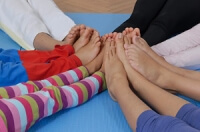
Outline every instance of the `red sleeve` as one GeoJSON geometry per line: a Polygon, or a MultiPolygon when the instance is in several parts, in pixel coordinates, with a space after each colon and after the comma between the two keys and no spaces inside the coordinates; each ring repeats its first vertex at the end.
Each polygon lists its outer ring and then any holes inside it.
{"type": "Polygon", "coordinates": [[[22,51],[18,51],[20,58],[23,63],[45,63],[55,59],[64,56],[62,57],[67,57],[73,54],[74,54],[74,50],[73,46],[68,44],[69,45],[64,45],[62,46],[56,45],[54,50],[50,51],[42,51],[36,50],[22,51]]]}
{"type": "Polygon", "coordinates": [[[58,58],[55,60],[53,60],[48,63],[25,63],[23,64],[26,70],[29,80],[39,80],[44,79],[50,76],[58,74],[66,71],[69,70],[73,69],[82,65],[82,63],[79,58],[76,55],[72,55],[68,57],[62,57],[58,58]]]}

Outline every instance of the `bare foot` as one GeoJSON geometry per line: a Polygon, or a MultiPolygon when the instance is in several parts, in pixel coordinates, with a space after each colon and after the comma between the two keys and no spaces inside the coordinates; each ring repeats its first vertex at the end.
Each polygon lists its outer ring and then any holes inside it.
{"type": "Polygon", "coordinates": [[[129,65],[127,58],[125,54],[124,44],[129,42],[128,41],[126,38],[128,37],[123,37],[125,36],[121,33],[118,33],[115,39],[117,50],[117,54],[122,63],[128,63],[129,65]],[[122,51],[123,54],[121,54],[122,51]]]}
{"type": "Polygon", "coordinates": [[[80,36],[80,27],[81,26],[77,25],[73,27],[72,27],[68,34],[63,41],[63,43],[73,45],[75,42],[80,36]]]}
{"type": "Polygon", "coordinates": [[[117,55],[116,51],[115,42],[113,41],[107,41],[106,48],[106,50],[104,62],[105,69],[106,81],[109,93],[112,99],[116,101],[115,94],[116,91],[118,87],[115,87],[115,83],[120,81],[121,82],[123,82],[124,79],[126,79],[125,81],[127,81],[127,80],[126,73],[122,64],[117,55]]]}
{"type": "Polygon", "coordinates": [[[104,42],[103,40],[101,46],[101,50],[99,54],[98,54],[96,58],[89,63],[84,66],[87,68],[90,75],[99,70],[99,71],[104,72],[104,68],[102,66],[104,56],[105,52],[105,46],[107,43],[107,39],[105,38],[104,42]]]}
{"type": "Polygon", "coordinates": [[[146,78],[152,82],[153,83],[159,86],[164,88],[165,86],[164,82],[163,75],[166,75],[169,71],[163,67],[158,63],[155,61],[147,54],[141,49],[138,46],[142,41],[140,37],[139,37],[135,40],[135,43],[128,47],[130,48],[126,49],[127,57],[131,66],[146,78]]]}
{"type": "Polygon", "coordinates": [[[90,40],[94,30],[91,28],[87,27],[86,29],[81,29],[84,31],[82,31],[84,33],[81,33],[81,31],[80,32],[80,36],[78,40],[77,40],[73,46],[75,50],[76,53],[80,48],[81,48],[87,44],[88,44],[90,40]]]}
{"type": "Polygon", "coordinates": [[[101,43],[99,35],[100,34],[96,31],[94,31],[90,40],[88,44],[79,49],[77,53],[76,51],[75,55],[77,55],[81,61],[83,65],[85,65],[92,61],[97,55],[99,53],[100,49],[101,43]]]}
{"type": "Polygon", "coordinates": [[[114,41],[109,37],[107,38],[106,39],[103,44],[105,48],[104,47],[104,51],[103,62],[99,71],[103,72],[104,74],[105,72],[105,68],[104,64],[106,55],[108,53],[109,49],[108,47],[111,43],[111,41],[113,41],[112,44],[114,41]],[[107,45],[107,49],[106,47],[107,45]]]}
{"type": "Polygon", "coordinates": [[[110,38],[114,40],[117,34],[117,32],[113,32],[113,33],[106,34],[102,37],[110,38]]]}

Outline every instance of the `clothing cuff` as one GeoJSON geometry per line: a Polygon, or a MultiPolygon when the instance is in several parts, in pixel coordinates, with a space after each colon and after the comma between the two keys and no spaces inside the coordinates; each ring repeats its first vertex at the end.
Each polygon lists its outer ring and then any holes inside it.
{"type": "Polygon", "coordinates": [[[77,67],[80,66],[82,66],[82,62],[81,61],[77,56],[73,54],[74,55],[69,56],[69,58],[75,61],[77,67]]]}

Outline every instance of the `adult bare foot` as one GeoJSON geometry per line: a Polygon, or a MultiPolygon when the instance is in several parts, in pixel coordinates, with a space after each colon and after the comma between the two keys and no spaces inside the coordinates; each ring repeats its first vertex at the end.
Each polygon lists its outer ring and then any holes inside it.
{"type": "Polygon", "coordinates": [[[74,47],[76,53],[80,48],[81,48],[87,44],[88,44],[90,40],[94,30],[91,28],[87,27],[83,32],[84,33],[79,33],[81,34],[78,40],[74,43],[73,47],[74,47]]]}
{"type": "Polygon", "coordinates": [[[104,62],[105,71],[107,87],[110,95],[112,99],[116,101],[115,95],[116,91],[118,91],[121,89],[115,89],[119,87],[115,87],[115,83],[120,81],[122,83],[127,83],[127,80],[126,73],[122,64],[117,55],[116,51],[115,42],[113,41],[107,41],[106,47],[105,51],[106,50],[104,62]]]}
{"type": "Polygon", "coordinates": [[[81,61],[83,65],[85,65],[92,61],[97,55],[99,53],[100,49],[101,43],[99,35],[100,34],[96,31],[94,31],[90,40],[89,43],[84,46],[78,50],[79,51],[74,54],[78,57],[79,57],[79,58],[81,61]]]}
{"type": "Polygon", "coordinates": [[[130,46],[126,51],[128,60],[132,67],[136,70],[146,78],[152,82],[153,83],[159,86],[164,88],[166,87],[164,82],[166,81],[168,76],[166,75],[169,75],[171,71],[168,70],[155,61],[147,54],[141,49],[138,46],[142,41],[140,37],[134,40],[136,42],[130,46]],[[165,76],[165,79],[163,79],[164,77],[162,76],[165,76]]]}

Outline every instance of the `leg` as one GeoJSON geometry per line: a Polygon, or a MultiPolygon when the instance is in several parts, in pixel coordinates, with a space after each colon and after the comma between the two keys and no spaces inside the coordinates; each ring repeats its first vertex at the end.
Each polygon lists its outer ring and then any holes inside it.
{"type": "Polygon", "coordinates": [[[143,50],[139,48],[142,44],[145,44],[143,39],[139,38],[135,39],[136,44],[130,46],[131,48],[127,50],[127,53],[128,59],[133,68],[134,68],[138,71],[149,80],[155,84],[163,88],[176,91],[177,92],[190,97],[197,100],[200,100],[199,95],[200,94],[199,87],[199,79],[194,79],[195,76],[197,78],[200,74],[198,72],[186,70],[179,68],[173,66],[161,59],[160,60],[161,65],[152,59],[153,58],[156,59],[156,57],[159,59],[158,56],[153,56],[151,57],[146,54],[143,50]],[[185,77],[182,75],[186,75],[187,72],[189,74],[185,77]],[[194,77],[190,76],[190,72],[194,77]],[[166,69],[169,68],[170,70],[166,69]],[[181,74],[176,74],[179,73],[181,74]],[[176,78],[175,80],[173,79],[176,78]]]}
{"type": "Polygon", "coordinates": [[[15,63],[20,62],[21,62],[20,57],[18,53],[18,50],[12,49],[5,50],[1,48],[0,49],[0,58],[1,62],[5,63],[8,62],[17,62],[15,63]]]}
{"type": "MultiPolygon", "coordinates": [[[[182,76],[193,79],[198,80],[199,80],[200,76],[199,72],[194,71],[190,70],[188,70],[181,68],[175,66],[168,63],[172,63],[174,64],[178,62],[181,63],[178,65],[185,65],[190,63],[191,64],[195,64],[199,61],[197,59],[199,47],[198,45],[194,47],[184,51],[180,51],[177,53],[171,54],[173,55],[168,55],[164,56],[165,60],[156,53],[150,48],[145,40],[141,38],[133,36],[132,38],[133,40],[134,45],[135,45],[141,49],[146,53],[155,61],[167,69],[182,76]],[[191,58],[190,57],[194,59],[188,59],[186,58],[191,58]],[[180,58],[185,58],[181,60],[180,58]],[[173,61],[177,60],[176,61],[176,62],[173,61]]],[[[128,49],[134,46],[132,45],[125,45],[125,48],[128,49]]],[[[164,54],[164,51],[163,52],[164,54]]]]}
{"type": "Polygon", "coordinates": [[[138,27],[141,31],[142,36],[143,34],[144,33],[151,22],[156,16],[160,11],[166,2],[168,0],[158,0],[154,1],[148,0],[137,0],[133,11],[129,19],[127,20],[116,29],[115,28],[114,32],[121,32],[126,29],[124,28],[131,27],[135,28],[138,27]]]}
{"type": "Polygon", "coordinates": [[[101,92],[106,89],[105,79],[104,78],[104,74],[100,72],[96,72],[90,77],[86,78],[79,82],[72,84],[68,86],[58,87],[55,86],[45,87],[40,91],[33,93],[21,96],[16,97],[11,99],[0,99],[0,118],[5,122],[0,122],[2,126],[1,127],[5,127],[7,128],[9,132],[12,131],[27,131],[33,124],[37,122],[41,119],[45,117],[49,116],[61,110],[68,108],[74,107],[80,105],[84,103],[90,99],[95,95],[101,92]]]}
{"type": "Polygon", "coordinates": [[[128,83],[125,71],[122,64],[119,60],[115,50],[114,43],[110,41],[110,44],[107,44],[106,47],[105,57],[104,61],[106,80],[108,89],[113,96],[118,102],[123,111],[128,122],[133,130],[137,129],[136,128],[136,123],[138,118],[141,113],[147,110],[150,110],[150,108],[141,101],[131,90],[128,83]],[[137,107],[137,111],[136,109],[137,107]]]}
{"type": "Polygon", "coordinates": [[[1,68],[0,73],[1,73],[0,76],[0,86],[5,86],[14,85],[20,82],[24,82],[28,80],[28,77],[25,69],[23,65],[21,64],[23,63],[17,62],[9,62],[3,63],[5,62],[0,61],[0,70],[1,68]]]}
{"type": "MultiPolygon", "coordinates": [[[[9,86],[0,88],[0,97],[5,98],[11,98],[19,96],[26,94],[32,93],[40,90],[44,87],[53,86],[60,86],[69,85],[78,81],[82,80],[82,79],[87,77],[95,72],[100,69],[101,64],[102,65],[104,50],[104,45],[106,44],[103,44],[101,48],[101,51],[95,59],[88,64],[84,66],[81,66],[72,70],[67,71],[47,78],[43,80],[37,81],[29,81],[25,83],[20,83],[18,84],[13,86],[9,86]]],[[[104,42],[102,43],[106,43],[108,42],[104,42]]]]}
{"type": "MultiPolygon", "coordinates": [[[[197,46],[184,51],[180,52],[179,53],[166,56],[163,56],[163,57],[166,61],[167,62],[172,65],[176,67],[183,67],[183,68],[189,66],[193,66],[199,64],[200,64],[199,61],[199,57],[198,57],[200,54],[200,45],[197,46]]],[[[193,75],[194,74],[184,75],[185,73],[186,72],[182,72],[182,75],[186,76],[191,76],[191,78],[193,78],[200,79],[198,76],[198,78],[193,75]]],[[[176,68],[178,69],[180,68],[176,68]]],[[[188,73],[187,71],[186,73],[188,73]]]]}
{"type": "MultiPolygon", "coordinates": [[[[166,115],[175,116],[179,109],[184,105],[188,103],[188,102],[182,99],[167,92],[151,83],[147,80],[140,74],[133,69],[129,63],[127,58],[123,47],[124,43],[123,37],[121,38],[116,39],[117,49],[117,53],[121,61],[122,61],[126,71],[129,79],[134,88],[140,95],[143,99],[144,99],[154,108],[160,113],[166,115]],[[170,106],[171,110],[169,112],[168,107],[170,106]],[[166,104],[169,103],[168,105],[166,104]],[[159,97],[159,101],[158,99],[159,97]]],[[[134,65],[136,68],[136,66],[140,67],[145,65],[137,65],[140,63],[136,63],[140,60],[142,60],[143,59],[138,59],[138,61],[135,61],[134,65]]],[[[136,53],[140,51],[136,51],[134,58],[141,56],[141,54],[136,54],[136,53]]],[[[146,59],[142,61],[146,62],[148,60],[146,59]]],[[[157,70],[160,70],[156,68],[154,68],[157,70]]],[[[153,64],[152,68],[154,66],[153,64]]],[[[132,64],[133,66],[133,63],[131,63],[132,64]]],[[[138,67],[137,70],[139,69],[138,67]]],[[[146,70],[149,71],[151,70],[146,70]]]]}
{"type": "Polygon", "coordinates": [[[161,116],[152,111],[149,107],[145,104],[130,90],[125,70],[116,53],[115,48],[113,48],[113,43],[112,41],[110,45],[108,45],[109,49],[106,55],[105,56],[105,66],[106,78],[108,89],[113,96],[115,97],[123,111],[127,120],[131,127],[134,131],[137,130],[138,132],[143,131],[161,131],[165,132],[170,131],[170,132],[175,131],[197,131],[182,121],[172,117],[168,116],[161,116]]]}
{"type": "Polygon", "coordinates": [[[54,60],[60,57],[68,57],[76,52],[76,54],[78,50],[87,44],[88,44],[91,39],[91,37],[93,32],[94,31],[90,28],[85,29],[81,35],[80,34],[80,27],[78,26],[74,26],[76,27],[72,28],[65,41],[68,43],[62,46],[55,46],[54,50],[48,51],[31,50],[27,51],[18,51],[19,56],[22,62],[25,63],[47,63],[52,60],[54,60]],[[33,57],[34,55],[34,59],[33,57]]]}
{"type": "Polygon", "coordinates": [[[42,80],[36,81],[30,81],[19,83],[17,85],[2,87],[0,89],[0,96],[1,98],[5,98],[7,99],[17,97],[17,96],[21,96],[27,94],[36,92],[41,90],[42,88],[52,86],[60,86],[60,87],[65,85],[69,85],[73,83],[77,82],[83,79],[84,78],[88,77],[89,75],[87,68],[88,67],[81,66],[80,67],[55,75],[42,80]]]}
{"type": "Polygon", "coordinates": [[[191,28],[200,22],[200,16],[198,12],[200,11],[199,7],[200,5],[200,1],[198,0],[194,0],[191,2],[187,0],[175,0],[177,1],[172,0],[168,0],[163,8],[157,16],[152,22],[151,24],[146,31],[142,36],[148,43],[151,46],[161,42],[179,33],[189,29],[191,28]]]}
{"type": "MultiPolygon", "coordinates": [[[[155,52],[161,56],[166,56],[178,53],[182,51],[186,50],[190,48],[196,47],[196,46],[200,45],[200,24],[197,24],[197,25],[186,31],[171,38],[167,40],[156,45],[152,46],[152,48],[155,52]]],[[[156,35],[155,33],[154,35],[156,35]]]]}
{"type": "Polygon", "coordinates": [[[64,14],[57,6],[54,2],[53,0],[42,0],[44,1],[36,0],[28,0],[28,2],[33,9],[40,17],[47,27],[50,33],[53,38],[60,41],[64,40],[64,39],[69,32],[71,28],[75,25],[74,21],[64,14]]]}

